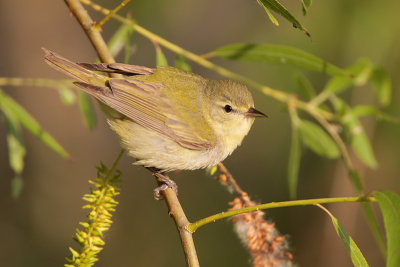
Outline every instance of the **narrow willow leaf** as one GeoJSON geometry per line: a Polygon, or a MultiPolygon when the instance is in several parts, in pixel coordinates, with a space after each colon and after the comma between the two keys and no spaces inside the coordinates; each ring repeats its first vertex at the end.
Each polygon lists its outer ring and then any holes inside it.
{"type": "Polygon", "coordinates": [[[374,196],[377,198],[379,206],[383,215],[383,218],[386,232],[387,244],[387,259],[386,266],[391,267],[395,267],[400,266],[400,196],[390,191],[382,190],[374,193],[374,196]]]}
{"type": "Polygon", "coordinates": [[[365,164],[371,168],[377,168],[378,164],[375,158],[371,145],[367,136],[361,124],[357,118],[352,114],[350,113],[344,117],[347,117],[345,124],[351,136],[351,146],[357,155],[362,161],[365,164]]]}
{"type": "Polygon", "coordinates": [[[11,193],[13,197],[14,198],[18,198],[20,195],[22,191],[24,184],[24,182],[22,178],[18,175],[16,176],[15,176],[11,182],[11,193]]]}
{"type": "Polygon", "coordinates": [[[74,91],[67,87],[60,87],[58,90],[59,95],[61,100],[63,104],[68,106],[74,104],[76,101],[76,95],[74,91]]]}
{"type": "Polygon", "coordinates": [[[316,96],[315,89],[314,89],[311,83],[307,77],[301,73],[298,73],[296,76],[296,80],[300,94],[305,100],[310,100],[316,96]]]}
{"type": "Polygon", "coordinates": [[[351,146],[362,161],[368,166],[374,169],[378,166],[378,164],[372,151],[372,148],[367,136],[364,131],[365,130],[361,128],[361,123],[359,127],[357,127],[353,128],[353,135],[352,139],[351,146]]]}
{"type": "Polygon", "coordinates": [[[359,266],[364,267],[369,266],[363,255],[356,244],[350,236],[343,227],[338,221],[328,210],[321,206],[320,206],[331,218],[334,227],[337,233],[345,247],[354,265],[354,266],[358,267],[359,266]]]}
{"type": "Polygon", "coordinates": [[[89,130],[93,130],[96,127],[97,123],[96,115],[92,104],[90,96],[84,92],[80,91],[79,92],[79,106],[84,124],[89,130]]]}
{"type": "Polygon", "coordinates": [[[286,64],[323,73],[334,76],[339,75],[347,75],[346,71],[334,65],[329,63],[318,57],[302,50],[292,47],[280,45],[264,44],[231,44],[219,48],[212,52],[212,55],[223,58],[234,60],[254,62],[265,63],[271,63],[286,64]]]}
{"type": "Polygon", "coordinates": [[[10,97],[0,90],[0,102],[2,106],[6,106],[17,118],[23,127],[25,128],[56,153],[65,158],[69,157],[69,155],[66,151],[50,134],[43,130],[39,123],[21,106],[17,103],[10,97]]]}
{"type": "Polygon", "coordinates": [[[300,141],[299,132],[295,123],[292,123],[292,127],[291,142],[289,158],[288,167],[288,178],[289,194],[291,199],[295,199],[296,198],[296,194],[298,181],[298,175],[300,163],[301,153],[300,141]]]}
{"type": "Polygon", "coordinates": [[[339,150],[336,144],[331,138],[321,127],[316,124],[309,121],[301,120],[303,121],[299,121],[298,126],[299,131],[301,134],[302,139],[307,146],[316,153],[322,156],[329,158],[337,158],[339,155],[339,150]]]}
{"type": "Polygon", "coordinates": [[[264,9],[265,10],[269,9],[275,12],[286,19],[293,24],[293,27],[297,28],[304,32],[306,35],[310,37],[310,34],[298,20],[277,0],[257,0],[257,1],[264,9]]]}
{"type": "Polygon", "coordinates": [[[120,52],[126,46],[127,40],[129,40],[133,32],[133,30],[131,26],[126,24],[122,24],[110,39],[107,44],[108,48],[113,56],[116,57],[120,52]]]}
{"type": "Polygon", "coordinates": [[[380,250],[381,250],[382,254],[382,255],[386,255],[386,249],[385,242],[383,234],[380,229],[379,226],[377,219],[372,209],[371,204],[372,203],[361,203],[364,213],[367,219],[368,224],[374,237],[376,240],[380,250]]]}
{"type": "Polygon", "coordinates": [[[180,69],[190,72],[191,72],[191,67],[186,60],[184,56],[180,55],[177,55],[176,59],[175,57],[175,66],[180,69]]]}
{"type": "Polygon", "coordinates": [[[351,108],[342,100],[338,98],[333,98],[333,103],[334,107],[338,114],[340,114],[339,120],[345,127],[346,131],[350,137],[350,143],[352,148],[362,162],[371,168],[376,168],[378,164],[375,158],[371,145],[365,132],[359,120],[352,112],[351,108]]]}
{"type": "Polygon", "coordinates": [[[302,4],[302,7],[303,15],[307,15],[308,10],[310,7],[312,3],[312,0],[301,0],[302,4]]]}
{"type": "Polygon", "coordinates": [[[156,47],[156,65],[157,67],[168,66],[168,63],[166,58],[160,47],[158,45],[154,46],[156,47]]]}
{"type": "Polygon", "coordinates": [[[8,151],[9,153],[9,162],[10,166],[17,175],[19,175],[22,173],[24,166],[24,159],[26,152],[25,147],[23,143],[23,138],[21,130],[21,126],[16,115],[6,106],[0,103],[0,108],[4,116],[6,122],[8,151]]]}
{"type": "Polygon", "coordinates": [[[367,82],[372,72],[372,64],[369,59],[361,59],[346,69],[347,73],[351,73],[351,76],[337,76],[330,79],[325,86],[324,91],[330,91],[335,93],[339,93],[345,90],[353,85],[361,86],[367,82]]]}
{"type": "Polygon", "coordinates": [[[357,117],[370,116],[375,116],[378,120],[383,120],[394,123],[399,123],[399,119],[395,117],[385,113],[377,108],[373,106],[363,105],[357,105],[359,106],[355,106],[352,110],[352,114],[357,117]]]}
{"type": "Polygon", "coordinates": [[[378,98],[379,103],[383,106],[387,106],[390,104],[392,95],[392,86],[390,77],[388,73],[385,69],[381,68],[377,68],[373,71],[371,79],[372,85],[373,85],[375,90],[374,90],[378,98]]]}
{"type": "Polygon", "coordinates": [[[266,7],[265,4],[264,6],[260,0],[257,0],[257,1],[264,9],[268,16],[268,17],[272,23],[276,26],[279,26],[279,22],[278,21],[273,15],[266,7]]]}

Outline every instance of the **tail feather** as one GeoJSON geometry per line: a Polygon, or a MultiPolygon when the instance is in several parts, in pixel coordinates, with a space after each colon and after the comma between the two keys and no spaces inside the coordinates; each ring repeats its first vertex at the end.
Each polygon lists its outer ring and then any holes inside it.
{"type": "Polygon", "coordinates": [[[41,48],[45,53],[45,62],[55,69],[64,73],[73,78],[85,83],[91,84],[97,86],[104,86],[108,78],[108,77],[92,72],[77,64],[61,56],[60,55],[45,48],[41,48]]]}

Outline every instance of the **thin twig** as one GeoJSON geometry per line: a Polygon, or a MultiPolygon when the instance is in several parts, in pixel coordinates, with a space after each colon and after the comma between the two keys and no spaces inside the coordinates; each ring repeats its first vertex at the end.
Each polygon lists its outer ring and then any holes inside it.
{"type": "Polygon", "coordinates": [[[112,15],[117,13],[120,9],[130,2],[132,0],[125,0],[121,3],[107,15],[98,23],[94,26],[97,31],[101,31],[103,25],[110,19],[112,15]]]}
{"type": "Polygon", "coordinates": [[[243,190],[240,187],[232,175],[222,162],[221,162],[217,164],[218,170],[220,173],[224,174],[229,181],[232,185],[234,189],[238,194],[242,196],[247,195],[245,196],[249,195],[243,190]]]}
{"type": "Polygon", "coordinates": [[[320,204],[331,203],[359,202],[376,202],[377,200],[373,197],[341,197],[337,198],[330,198],[312,199],[289,201],[279,202],[275,202],[257,205],[240,209],[223,212],[201,219],[186,226],[186,229],[191,232],[195,232],[199,228],[204,225],[210,223],[226,218],[234,216],[239,214],[261,210],[265,209],[269,209],[282,207],[286,207],[303,206],[320,204]]]}
{"type": "MultiPolygon", "coordinates": [[[[189,224],[184,212],[176,195],[172,189],[168,188],[162,192],[167,205],[169,209],[169,213],[174,220],[177,228],[179,232],[188,266],[193,267],[198,267],[199,264],[191,232],[185,231],[185,226],[189,224]]],[[[92,29],[93,21],[88,14],[82,5],[79,0],[65,0],[67,5],[75,16],[84,30],[90,40],[102,62],[107,63],[111,63],[116,62],[109,51],[105,42],[100,33],[92,29]]]]}

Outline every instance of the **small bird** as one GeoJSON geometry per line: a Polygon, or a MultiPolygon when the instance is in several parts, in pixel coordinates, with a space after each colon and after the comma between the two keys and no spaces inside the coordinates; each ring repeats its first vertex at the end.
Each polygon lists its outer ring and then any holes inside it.
{"type": "MultiPolygon", "coordinates": [[[[251,128],[255,118],[268,117],[254,108],[254,102],[252,96],[247,87],[237,82],[226,80],[210,80],[195,74],[172,67],[147,68],[147,67],[117,63],[106,64],[76,63],[70,61],[56,53],[43,48],[45,55],[45,61],[52,67],[77,80],[74,84],[106,105],[101,105],[111,129],[115,131],[119,137],[122,145],[136,161],[135,165],[142,165],[159,174],[175,170],[192,170],[213,166],[222,161],[238,147],[251,128]],[[111,78],[98,72],[123,74],[124,78],[111,78]]],[[[171,187],[170,181],[164,181],[171,187]]]]}

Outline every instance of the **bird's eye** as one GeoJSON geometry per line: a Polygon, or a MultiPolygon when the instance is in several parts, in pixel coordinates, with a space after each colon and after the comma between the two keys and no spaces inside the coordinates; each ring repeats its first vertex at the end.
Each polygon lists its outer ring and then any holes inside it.
{"type": "Polygon", "coordinates": [[[230,113],[232,111],[232,107],[230,105],[226,105],[225,104],[224,109],[226,113],[230,113]]]}

